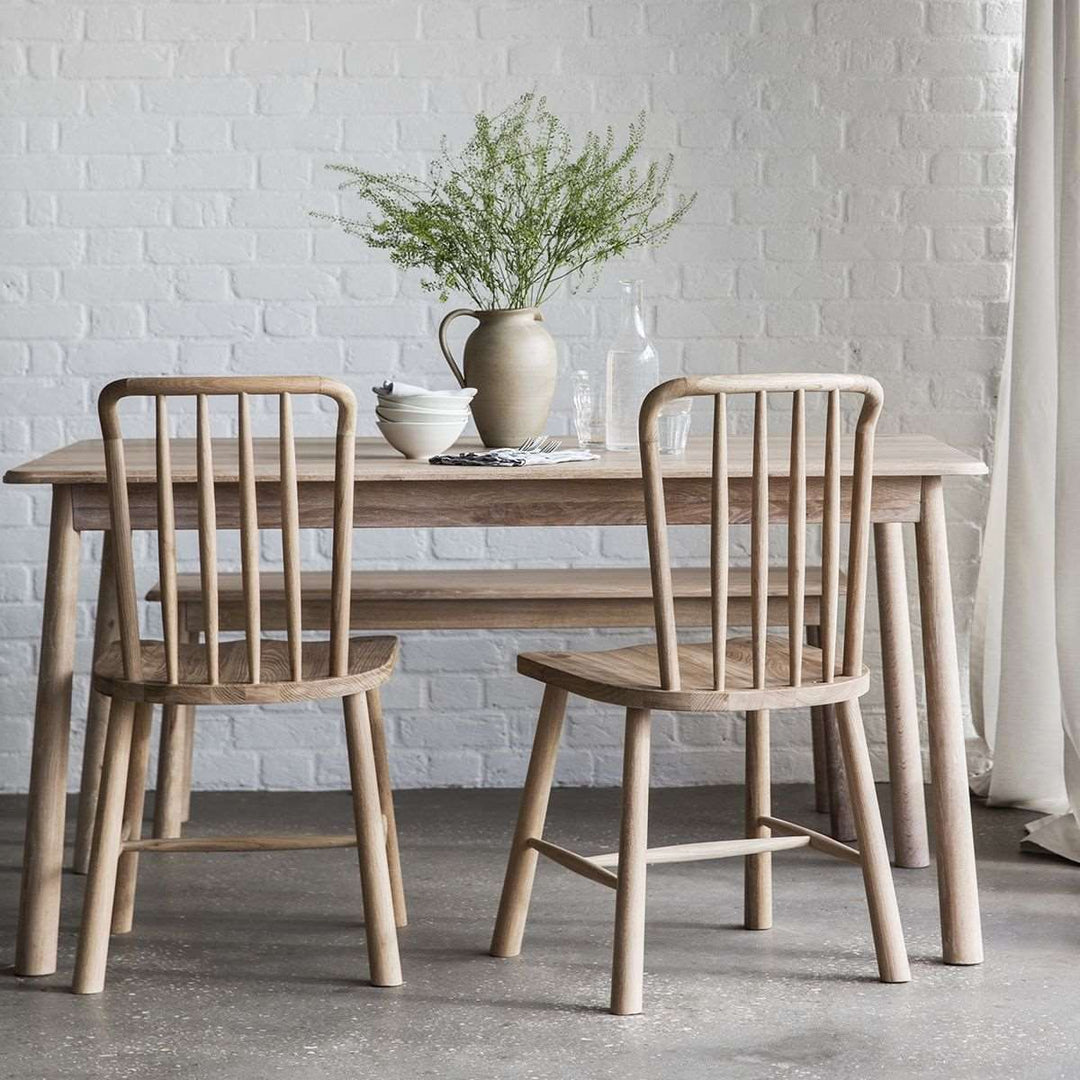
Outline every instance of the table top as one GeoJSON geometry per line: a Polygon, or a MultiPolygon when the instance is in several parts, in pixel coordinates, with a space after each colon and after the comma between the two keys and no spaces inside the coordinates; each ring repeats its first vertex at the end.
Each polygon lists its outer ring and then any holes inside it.
{"type": "MultiPolygon", "coordinates": [[[[568,480],[636,480],[642,475],[638,453],[599,450],[595,460],[534,467],[453,467],[403,459],[381,438],[357,438],[356,482],[420,481],[424,482],[568,480]]],[[[915,434],[881,434],[876,439],[874,476],[909,476],[983,475],[988,471],[985,463],[931,436],[915,434]]],[[[3,482],[15,484],[104,484],[105,478],[103,447],[99,440],[82,440],[8,470],[3,482]]],[[[333,439],[300,438],[296,439],[297,477],[300,482],[331,482],[334,477],[333,439]]],[[[686,454],[662,457],[663,475],[672,478],[707,478],[711,471],[711,439],[704,437],[690,439],[686,454]]],[[[154,440],[126,440],[125,448],[129,484],[152,483],[156,480],[154,440]]],[[[196,480],[194,439],[171,440],[173,483],[192,483],[196,480]]],[[[213,440],[215,480],[225,483],[238,481],[237,441],[232,439],[213,440]]],[[[279,480],[278,439],[256,439],[255,444],[256,480],[271,483],[279,480]]],[[[747,437],[729,438],[729,477],[751,476],[751,440],[747,437]]],[[[776,476],[787,476],[790,448],[787,436],[769,439],[769,473],[776,476]]],[[[808,439],[806,451],[807,475],[821,477],[824,471],[823,439],[808,439]]],[[[849,436],[842,441],[841,470],[851,473],[853,441],[849,436]]],[[[455,449],[481,449],[477,440],[462,440],[455,449]]]]}

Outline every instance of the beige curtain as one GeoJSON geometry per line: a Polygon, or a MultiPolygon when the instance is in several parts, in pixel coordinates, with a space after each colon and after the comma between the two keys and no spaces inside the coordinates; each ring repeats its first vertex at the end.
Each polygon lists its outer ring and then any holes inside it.
{"type": "Polygon", "coordinates": [[[1050,815],[1027,826],[1029,842],[1080,863],[1080,398],[1080,0],[1027,0],[1017,139],[1014,267],[1007,357],[1001,378],[992,485],[976,607],[971,671],[974,720],[980,739],[972,756],[972,788],[992,805],[1021,807],[1050,815]]]}

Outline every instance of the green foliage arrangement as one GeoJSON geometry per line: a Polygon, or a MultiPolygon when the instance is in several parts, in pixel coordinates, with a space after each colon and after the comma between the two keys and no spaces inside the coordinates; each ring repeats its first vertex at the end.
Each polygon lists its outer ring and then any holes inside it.
{"type": "Polygon", "coordinates": [[[501,114],[475,116],[475,131],[458,156],[450,155],[445,139],[427,180],[404,174],[379,174],[348,165],[328,166],[349,176],[343,185],[374,205],[375,213],[363,221],[323,214],[374,248],[387,250],[396,266],[427,271],[421,285],[445,301],[451,292],[465,292],[481,310],[540,306],[568,277],[592,287],[604,261],[639,246],[660,244],[688,211],[696,196],[679,196],[671,213],[659,217],[672,167],[670,154],[664,163],[650,162],[642,173],[633,164],[645,136],[644,112],[630,127],[626,145],[617,151],[611,127],[603,138],[590,132],[579,151],[542,96],[526,94],[501,114]]]}

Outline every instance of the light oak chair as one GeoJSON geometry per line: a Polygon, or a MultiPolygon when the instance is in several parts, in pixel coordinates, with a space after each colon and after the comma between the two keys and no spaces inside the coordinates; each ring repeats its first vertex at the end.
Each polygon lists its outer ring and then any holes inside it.
{"type": "Polygon", "coordinates": [[[538,854],[616,892],[611,1012],[630,1015],[642,1010],[646,867],[650,864],[745,856],[745,927],[764,930],[772,925],[771,852],[806,846],[861,866],[881,981],[908,982],[909,968],[858,701],[869,687],[869,672],[862,662],[874,432],[882,404],[880,384],[863,376],[766,375],[681,378],[657,386],[643,402],[639,426],[655,616],[656,643],[593,653],[536,653],[519,655],[518,671],[546,685],[490,951],[495,957],[513,957],[520,952],[538,854]],[[651,713],[653,709],[699,713],[746,712],[746,838],[648,849],[647,840],[651,713]],[[680,644],[677,638],[664,497],[656,430],[659,411],[671,399],[706,395],[714,398],[711,552],[711,640],[704,644],[680,644]],[[621,826],[618,852],[585,857],[543,839],[544,822],[568,693],[626,707],[621,826]],[[857,850],[809,828],[771,816],[768,711],[810,706],[834,707],[859,845],[857,850]],[[728,639],[729,481],[727,473],[727,398],[747,394],[755,397],[751,490],[751,638],[728,639]],[[827,394],[824,478],[811,488],[811,516],[822,519],[823,577],[820,646],[803,645],[808,497],[805,426],[807,393],[827,394]],[[837,665],[838,601],[841,527],[840,394],[861,395],[862,405],[856,428],[854,472],[850,490],[850,531],[842,664],[837,665]],[[767,420],[768,394],[789,396],[792,412],[788,492],[780,509],[770,502],[767,420]],[[788,636],[767,635],[769,520],[785,521],[788,528],[788,636]]]}
{"type": "Polygon", "coordinates": [[[107,386],[98,399],[109,488],[119,641],[101,649],[94,666],[93,689],[110,701],[102,780],[72,989],[79,994],[103,990],[110,935],[131,930],[139,852],[240,851],[358,846],[371,982],[383,987],[402,983],[367,697],[389,678],[398,655],[395,637],[349,638],[355,442],[355,398],[342,383],[315,377],[263,378],[153,378],[120,380],[107,386]],[[285,704],[329,698],[342,698],[356,829],[346,836],[227,837],[143,840],[141,827],[153,706],[285,704]],[[302,640],[298,498],[292,407],[293,395],[321,395],[336,403],[336,460],[333,507],[333,562],[329,641],[302,640]],[[140,640],[124,447],[117,405],[128,397],[154,398],[156,412],[158,560],[162,594],[163,641],[140,640]],[[189,644],[182,638],[177,616],[175,522],[167,401],[178,396],[195,397],[197,416],[197,520],[205,636],[204,644],[189,644]],[[218,620],[217,515],[209,398],[223,396],[238,398],[238,461],[230,462],[239,490],[239,527],[246,617],[243,640],[220,641],[218,620]],[[287,640],[263,639],[260,621],[259,524],[281,530],[287,609],[287,640]],[[276,461],[256,460],[249,395],[270,395],[279,398],[279,434],[276,461]],[[281,500],[277,503],[256,497],[256,473],[274,465],[281,500]]]}

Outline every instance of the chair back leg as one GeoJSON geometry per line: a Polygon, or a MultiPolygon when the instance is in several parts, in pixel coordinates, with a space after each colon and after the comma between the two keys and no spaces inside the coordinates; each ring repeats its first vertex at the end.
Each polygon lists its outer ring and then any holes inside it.
{"type": "Polygon", "coordinates": [[[611,994],[611,1013],[618,1015],[630,1015],[642,1012],[646,897],[646,863],[650,766],[651,716],[649,710],[627,709],[625,729],[621,818],[611,994]]]}
{"type": "MultiPolygon", "coordinates": [[[[140,703],[136,706],[128,769],[128,774],[122,830],[122,841],[141,839],[153,712],[153,705],[140,703]]],[[[111,930],[115,934],[129,933],[132,929],[139,856],[137,851],[124,851],[119,857],[111,930]]]]}
{"type": "Polygon", "coordinates": [[[134,703],[114,698],[111,704],[100,792],[77,951],[73,989],[76,994],[92,994],[102,992],[104,985],[119,857],[121,852],[124,807],[135,709],[134,703]]]}
{"type": "Polygon", "coordinates": [[[547,684],[544,693],[502,891],[490,950],[490,954],[497,957],[513,957],[520,953],[538,857],[537,851],[527,845],[530,840],[542,838],[568,696],[566,690],[547,684]]]}
{"type": "MultiPolygon", "coordinates": [[[[771,834],[769,827],[760,824],[760,819],[771,814],[770,723],[770,713],[766,710],[746,713],[745,809],[745,835],[749,838],[768,838],[771,834]]],[[[772,927],[772,856],[771,851],[744,857],[744,926],[750,930],[764,930],[772,927]]]]}
{"type": "Polygon", "coordinates": [[[162,711],[153,830],[153,837],[163,839],[179,837],[182,833],[183,813],[183,793],[185,774],[186,736],[184,717],[185,707],[173,704],[163,706],[162,711]]]}
{"type": "Polygon", "coordinates": [[[839,733],[861,859],[861,864],[881,982],[900,983],[910,981],[910,970],[884,833],[875,791],[871,765],[858,700],[848,700],[837,705],[839,733]]]}
{"type": "Polygon", "coordinates": [[[386,848],[396,926],[401,929],[407,925],[407,911],[401,867],[394,806],[387,747],[379,689],[375,688],[366,694],[381,811],[386,827],[386,848]]]}
{"type": "Polygon", "coordinates": [[[365,694],[355,694],[343,698],[345,725],[360,870],[371,981],[375,986],[398,986],[403,982],[398,948],[385,836],[372,743],[371,727],[365,694]]]}

